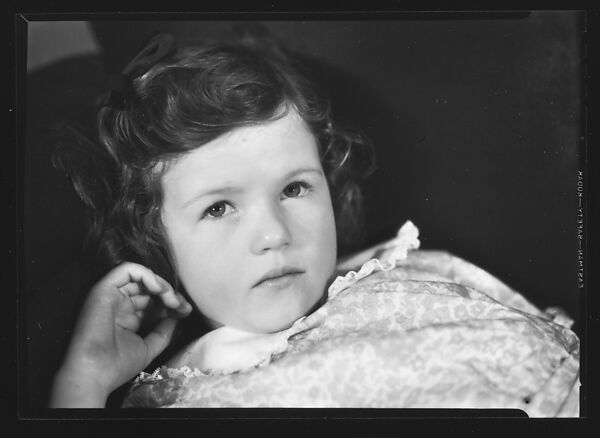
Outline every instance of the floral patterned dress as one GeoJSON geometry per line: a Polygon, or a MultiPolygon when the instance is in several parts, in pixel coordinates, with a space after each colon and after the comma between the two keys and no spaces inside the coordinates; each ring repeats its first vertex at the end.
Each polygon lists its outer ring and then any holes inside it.
{"type": "Polygon", "coordinates": [[[330,286],[326,303],[313,313],[296,321],[291,327],[279,333],[256,335],[225,327],[213,331],[194,343],[165,366],[151,374],[143,373],[134,381],[123,407],[329,407],[394,408],[517,408],[534,417],[579,416],[579,339],[570,329],[572,321],[558,309],[552,308],[542,312],[520,295],[480,268],[444,252],[419,250],[418,231],[409,221],[400,230],[396,238],[362,253],[340,265],[340,269],[355,265],[360,268],[339,276],[330,286]]]}

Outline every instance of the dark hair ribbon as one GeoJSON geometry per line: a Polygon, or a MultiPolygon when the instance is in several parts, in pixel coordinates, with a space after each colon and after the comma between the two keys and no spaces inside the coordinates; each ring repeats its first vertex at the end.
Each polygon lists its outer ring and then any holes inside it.
{"type": "Polygon", "coordinates": [[[110,86],[111,90],[103,106],[109,106],[118,109],[124,109],[132,92],[132,81],[137,77],[141,76],[160,61],[173,53],[176,49],[175,39],[171,34],[158,34],[154,35],[146,41],[136,55],[123,69],[120,75],[115,75],[110,78],[110,86]]]}

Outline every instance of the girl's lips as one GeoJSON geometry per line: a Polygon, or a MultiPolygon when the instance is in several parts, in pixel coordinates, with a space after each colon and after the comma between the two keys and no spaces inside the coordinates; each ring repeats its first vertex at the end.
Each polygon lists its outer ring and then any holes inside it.
{"type": "Polygon", "coordinates": [[[292,284],[298,277],[302,275],[302,273],[292,273],[290,274],[285,274],[281,276],[264,280],[255,286],[259,288],[261,287],[274,288],[281,289],[279,288],[284,288],[292,284]]]}
{"type": "Polygon", "coordinates": [[[285,267],[271,270],[264,274],[259,280],[253,287],[273,287],[280,288],[285,287],[289,285],[296,279],[305,272],[297,268],[289,267],[285,267]]]}

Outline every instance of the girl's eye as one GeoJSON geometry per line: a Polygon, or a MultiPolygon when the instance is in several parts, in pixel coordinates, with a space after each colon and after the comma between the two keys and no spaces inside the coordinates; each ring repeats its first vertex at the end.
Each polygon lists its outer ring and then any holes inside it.
{"type": "Polygon", "coordinates": [[[233,208],[230,204],[224,201],[219,201],[206,209],[201,218],[219,218],[229,214],[232,212],[233,208]]]}
{"type": "Polygon", "coordinates": [[[310,186],[306,183],[302,182],[293,182],[284,188],[283,193],[285,197],[292,198],[303,196],[310,190],[310,186]]]}

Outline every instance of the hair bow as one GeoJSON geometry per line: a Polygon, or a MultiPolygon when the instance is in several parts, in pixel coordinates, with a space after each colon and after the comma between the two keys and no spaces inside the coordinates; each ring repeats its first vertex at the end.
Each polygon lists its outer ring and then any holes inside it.
{"type": "Polygon", "coordinates": [[[103,106],[108,106],[119,109],[124,109],[133,91],[132,86],[132,80],[137,77],[141,76],[162,59],[172,54],[176,49],[175,39],[171,34],[159,34],[154,35],[146,41],[136,55],[123,69],[120,75],[114,75],[110,80],[111,86],[111,90],[103,106]]]}

